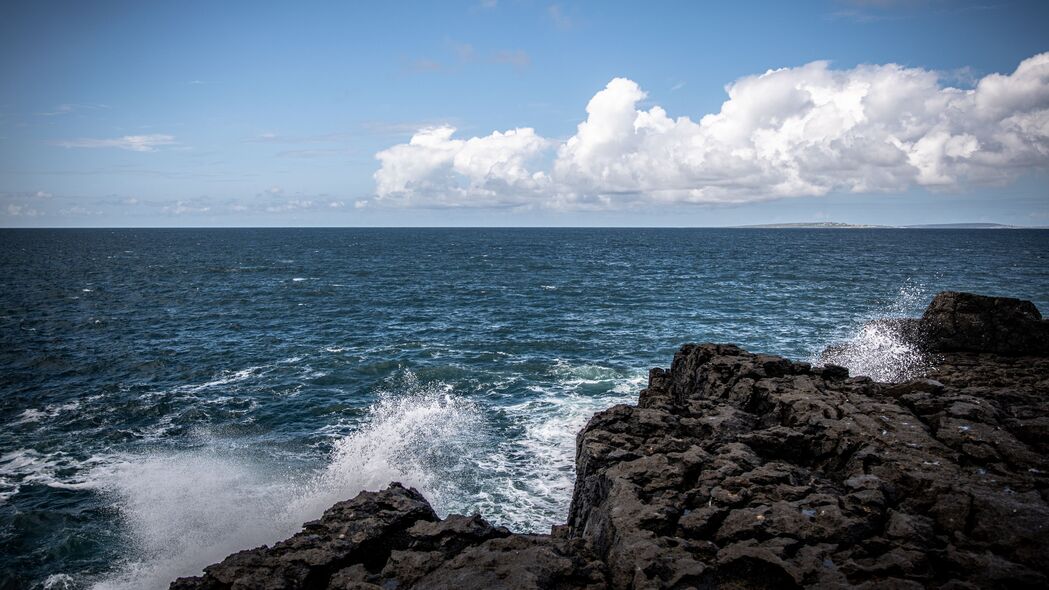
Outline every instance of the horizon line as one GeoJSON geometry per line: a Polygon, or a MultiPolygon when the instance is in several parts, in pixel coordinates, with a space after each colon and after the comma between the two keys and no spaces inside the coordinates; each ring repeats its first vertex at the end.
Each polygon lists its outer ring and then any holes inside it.
{"type": "Polygon", "coordinates": [[[190,229],[209,230],[252,229],[416,229],[777,229],[788,230],[797,229],[842,230],[955,229],[986,230],[1047,230],[1049,226],[1027,226],[979,222],[971,223],[921,224],[899,225],[864,224],[849,224],[833,225],[827,222],[807,224],[808,223],[780,223],[749,225],[696,226],[658,226],[654,225],[624,226],[613,225],[601,226],[547,225],[425,225],[414,226],[352,225],[289,225],[285,226],[253,225],[233,225],[223,226],[197,225],[175,226],[38,226],[34,227],[14,226],[0,226],[0,231],[7,230],[186,230],[190,229]]]}

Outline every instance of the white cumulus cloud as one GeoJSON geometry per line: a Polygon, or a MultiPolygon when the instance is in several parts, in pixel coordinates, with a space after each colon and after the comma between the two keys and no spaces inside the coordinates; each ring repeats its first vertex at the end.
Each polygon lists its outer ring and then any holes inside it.
{"type": "Polygon", "coordinates": [[[382,165],[375,175],[378,198],[385,202],[406,205],[439,206],[515,204],[544,190],[549,183],[548,175],[542,171],[528,172],[527,163],[552,143],[538,136],[531,128],[515,129],[465,140],[452,138],[456,128],[447,126],[422,129],[406,144],[397,145],[376,154],[382,165]]]}
{"type": "Polygon", "coordinates": [[[990,74],[966,90],[943,85],[936,72],[890,64],[835,70],[823,61],[742,78],[726,86],[728,97],[719,110],[695,120],[687,116],[671,117],[662,107],[638,108],[648,95],[632,80],[617,77],[591,98],[575,134],[563,142],[542,138],[529,127],[465,139],[456,138],[452,126],[422,129],[407,142],[379,152],[380,169],[376,173],[376,203],[405,206],[487,206],[610,207],[659,202],[741,202],[799,196],[900,191],[916,186],[950,190],[971,183],[1005,183],[1032,169],[1049,167],[1049,52],[1023,60],[1012,74],[990,74]]]}

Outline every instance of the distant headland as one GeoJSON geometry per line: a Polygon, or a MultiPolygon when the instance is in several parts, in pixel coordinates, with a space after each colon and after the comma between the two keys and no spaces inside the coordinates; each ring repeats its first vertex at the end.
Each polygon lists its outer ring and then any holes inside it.
{"type": "Polygon", "coordinates": [[[782,223],[734,226],[738,228],[773,229],[786,229],[790,228],[809,229],[821,229],[825,228],[838,229],[870,229],[874,228],[881,229],[1041,229],[1033,226],[1022,226],[992,223],[962,223],[928,224],[893,226],[893,225],[855,224],[837,222],[799,222],[795,223],[782,223]]]}

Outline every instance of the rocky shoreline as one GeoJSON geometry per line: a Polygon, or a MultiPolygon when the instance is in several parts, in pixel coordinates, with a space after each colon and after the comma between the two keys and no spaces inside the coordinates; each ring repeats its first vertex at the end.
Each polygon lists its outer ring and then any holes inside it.
{"type": "Polygon", "coordinates": [[[486,588],[1043,588],[1049,586],[1049,323],[1030,302],[949,292],[938,294],[920,320],[893,320],[893,327],[929,355],[931,368],[919,378],[899,383],[878,383],[834,365],[819,367],[774,356],[749,353],[734,345],[684,345],[668,370],[653,369],[636,406],[618,405],[595,415],[577,438],[577,479],[568,521],[547,535],[515,534],[476,515],[439,518],[420,493],[397,484],[338,503],[289,540],[231,555],[199,576],[174,581],[171,590],[486,588]]]}

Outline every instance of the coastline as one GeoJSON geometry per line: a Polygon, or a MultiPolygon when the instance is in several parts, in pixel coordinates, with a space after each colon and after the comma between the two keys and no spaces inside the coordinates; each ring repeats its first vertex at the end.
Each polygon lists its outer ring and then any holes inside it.
{"type": "Polygon", "coordinates": [[[1041,587],[1049,580],[1049,503],[1047,375],[1049,371],[1049,324],[1029,302],[942,292],[920,320],[902,323],[936,361],[926,376],[895,384],[875,382],[834,365],[819,367],[770,355],[751,354],[733,345],[686,345],[676,354],[670,370],[653,369],[636,406],[618,405],[595,415],[577,438],[577,477],[568,522],[546,535],[522,535],[488,524],[480,515],[438,518],[421,494],[397,484],[338,503],[292,538],[269,547],[241,551],[206,569],[204,576],[173,581],[172,590],[236,588],[564,588],[813,587],[1041,587]]]}

